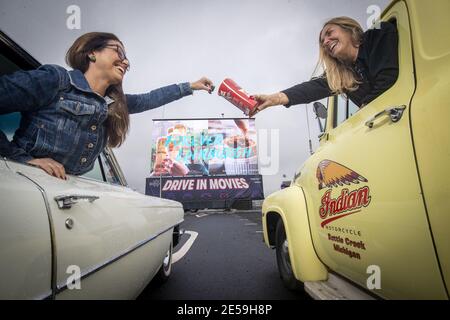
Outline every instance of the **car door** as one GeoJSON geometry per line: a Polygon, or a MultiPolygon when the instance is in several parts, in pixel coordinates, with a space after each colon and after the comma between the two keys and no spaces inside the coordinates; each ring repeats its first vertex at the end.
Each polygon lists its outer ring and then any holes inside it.
{"type": "Polygon", "coordinates": [[[126,187],[95,180],[91,178],[70,176],[67,181],[50,176],[40,169],[13,162],[7,164],[15,171],[35,182],[44,190],[49,206],[55,234],[56,284],[56,298],[66,299],[83,298],[116,298],[123,299],[136,297],[158,270],[172,240],[173,227],[182,222],[182,209],[180,203],[144,196],[126,187]],[[81,276],[81,281],[77,282],[77,275],[81,276]]]}
{"type": "Polygon", "coordinates": [[[449,106],[450,96],[450,40],[448,12],[450,12],[450,0],[436,0],[432,2],[416,1],[411,3],[413,16],[412,27],[414,38],[415,65],[417,70],[417,90],[412,102],[411,119],[412,132],[419,173],[431,228],[435,242],[436,249],[448,290],[450,286],[450,214],[450,205],[449,201],[450,189],[450,172],[448,166],[450,162],[450,127],[448,121],[450,117],[450,110],[449,106]]]}
{"type": "Polygon", "coordinates": [[[305,187],[314,246],[323,263],[339,274],[367,289],[369,277],[375,269],[379,280],[375,293],[385,298],[447,298],[443,284],[428,222],[416,167],[410,124],[410,104],[415,88],[414,68],[411,45],[411,36],[407,8],[403,1],[398,1],[389,9],[384,20],[396,23],[399,34],[399,78],[393,87],[351,116],[346,101],[339,98],[332,98],[329,106],[333,109],[327,133],[322,137],[321,145],[302,172],[309,172],[300,180],[305,187]],[[398,117],[390,117],[388,110],[395,107],[398,117]]]}
{"type": "Polygon", "coordinates": [[[52,297],[52,247],[50,221],[45,201],[42,193],[34,183],[25,177],[16,173],[9,168],[4,160],[0,158],[0,299],[46,299],[52,297]]]}

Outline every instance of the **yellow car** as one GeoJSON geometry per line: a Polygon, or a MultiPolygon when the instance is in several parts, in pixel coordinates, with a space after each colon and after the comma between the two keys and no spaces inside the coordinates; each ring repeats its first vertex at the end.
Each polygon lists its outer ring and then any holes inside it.
{"type": "Polygon", "coordinates": [[[360,110],[349,101],[341,97],[332,97],[328,100],[327,119],[324,131],[320,137],[320,146],[297,172],[290,186],[271,195],[264,202],[262,211],[265,244],[276,249],[280,277],[290,289],[304,289],[316,299],[449,299],[450,273],[450,134],[450,31],[450,22],[447,17],[450,10],[450,0],[405,0],[394,1],[384,10],[381,20],[395,23],[399,34],[399,77],[394,86],[360,110]]]}

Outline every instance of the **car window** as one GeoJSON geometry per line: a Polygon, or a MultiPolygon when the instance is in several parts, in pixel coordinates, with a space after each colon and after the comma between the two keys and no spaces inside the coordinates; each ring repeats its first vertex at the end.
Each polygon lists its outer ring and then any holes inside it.
{"type": "Polygon", "coordinates": [[[20,67],[18,66],[4,55],[5,54],[0,53],[0,76],[14,73],[16,71],[20,70],[20,67]]]}
{"type": "Polygon", "coordinates": [[[360,108],[353,102],[349,99],[348,100],[348,106],[349,114],[348,118],[349,118],[354,115],[354,114],[360,110],[360,108]]]}
{"type": "MultiPolygon", "coordinates": [[[[8,140],[11,140],[17,128],[19,127],[21,115],[17,112],[18,113],[6,114],[0,116],[0,130],[7,136],[8,140]]],[[[0,76],[14,73],[16,71],[20,70],[20,67],[8,58],[2,53],[0,53],[0,76]]]]}
{"type": "MultiPolygon", "coordinates": [[[[20,124],[21,115],[18,111],[14,113],[0,115],[0,129],[6,136],[8,140],[12,140],[15,132],[20,124]]],[[[12,56],[7,56],[0,52],[0,76],[15,73],[13,72],[17,71],[22,69],[13,61],[11,59],[12,56]]],[[[102,172],[102,168],[100,164],[100,158],[95,162],[94,169],[82,176],[92,179],[100,181],[106,181],[102,172]]],[[[115,183],[115,179],[110,177],[109,180],[111,183],[115,183]]]]}
{"type": "Polygon", "coordinates": [[[17,112],[15,113],[8,114],[2,115],[0,117],[0,130],[7,136],[8,140],[10,140],[11,141],[17,128],[18,128],[20,123],[21,115],[21,114],[17,112]]]}
{"type": "Polygon", "coordinates": [[[101,161],[101,165],[102,165],[105,176],[106,181],[109,183],[117,185],[121,185],[118,173],[117,173],[111,159],[107,156],[106,152],[102,153],[100,157],[101,161]]]}
{"type": "MultiPolygon", "coordinates": [[[[12,47],[0,41],[0,76],[4,75],[11,74],[22,69],[27,70],[36,68],[40,65],[40,63],[17,47],[12,47]]],[[[108,156],[106,152],[101,154],[95,162],[93,169],[82,176],[91,179],[108,183],[121,185],[120,181],[124,181],[124,179],[119,179],[120,176],[114,166],[113,156],[108,156]]],[[[16,112],[14,113],[0,115],[0,130],[6,135],[8,140],[12,140],[15,132],[20,125],[21,113],[16,112]]]]}
{"type": "MultiPolygon", "coordinates": [[[[339,95],[334,101],[335,105],[334,120],[334,127],[338,126],[359,111],[361,109],[357,105],[350,100],[347,96],[343,95],[339,95]]],[[[397,28],[397,22],[395,19],[391,19],[389,22],[397,28]]]]}
{"type": "Polygon", "coordinates": [[[119,177],[112,163],[105,153],[101,153],[97,160],[96,159],[95,164],[92,170],[81,176],[95,180],[105,182],[116,185],[121,185],[119,177]]]}
{"type": "MultiPolygon", "coordinates": [[[[19,126],[21,115],[19,112],[8,114],[0,115],[0,129],[7,137],[11,141],[13,137],[16,130],[19,126]]],[[[116,183],[117,180],[112,177],[110,177],[108,181],[104,176],[102,172],[102,168],[100,164],[100,159],[97,159],[94,166],[92,170],[82,176],[102,182],[107,181],[111,183],[116,183]]]]}
{"type": "Polygon", "coordinates": [[[337,104],[335,108],[335,120],[336,118],[335,126],[337,126],[343,122],[347,119],[347,99],[341,95],[338,95],[337,98],[337,104]]]}
{"type": "Polygon", "coordinates": [[[341,123],[345,121],[352,116],[361,109],[347,97],[342,95],[339,95],[335,100],[335,127],[339,126],[341,123]]]}
{"type": "MultiPolygon", "coordinates": [[[[19,126],[21,117],[20,113],[16,112],[17,113],[6,114],[0,116],[0,130],[7,136],[8,140],[12,140],[12,138],[16,130],[19,126]]],[[[19,66],[13,62],[2,53],[0,53],[0,76],[14,73],[16,71],[20,70],[19,66]]]]}
{"type": "Polygon", "coordinates": [[[92,170],[81,176],[84,177],[95,180],[105,182],[105,180],[100,163],[100,158],[98,158],[95,162],[94,166],[92,170]]]}

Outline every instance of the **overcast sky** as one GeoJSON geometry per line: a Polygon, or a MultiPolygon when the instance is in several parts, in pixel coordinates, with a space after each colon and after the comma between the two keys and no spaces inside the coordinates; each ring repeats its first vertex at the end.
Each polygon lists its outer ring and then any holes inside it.
{"type": "MultiPolygon", "coordinates": [[[[316,65],[318,54],[318,35],[324,22],[333,17],[344,15],[355,18],[366,30],[368,21],[374,13],[372,6],[378,6],[382,11],[390,1],[382,0],[196,0],[189,1],[175,0],[89,0],[72,1],[40,0],[0,0],[0,28],[43,64],[50,63],[65,66],[64,57],[67,50],[76,38],[87,32],[102,31],[115,33],[124,43],[131,65],[131,71],[125,76],[124,87],[125,93],[143,93],[165,85],[196,80],[206,75],[218,86],[224,78],[230,77],[251,94],[276,92],[309,79],[316,65]],[[73,4],[80,8],[80,29],[69,29],[66,21],[73,22],[67,8],[73,4]]],[[[200,92],[157,109],[131,116],[131,128],[125,144],[115,151],[130,186],[141,192],[145,192],[145,178],[149,176],[151,143],[152,119],[223,117],[242,117],[243,113],[218,95],[216,90],[213,95],[200,92]]],[[[276,173],[264,176],[264,186],[266,196],[278,189],[282,181],[291,179],[294,173],[309,156],[309,139],[305,104],[289,108],[277,107],[266,110],[256,116],[256,129],[279,129],[279,154],[269,154],[274,159],[279,156],[279,169],[276,173]]],[[[318,144],[318,125],[308,105],[310,131],[314,150],[318,144]]]]}

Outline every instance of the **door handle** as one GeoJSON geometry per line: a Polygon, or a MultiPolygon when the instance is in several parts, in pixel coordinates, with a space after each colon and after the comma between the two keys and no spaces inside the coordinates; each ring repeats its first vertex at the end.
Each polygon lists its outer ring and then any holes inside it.
{"type": "Polygon", "coordinates": [[[88,201],[91,203],[100,198],[98,196],[78,195],[63,195],[61,196],[57,196],[53,199],[57,202],[59,210],[60,209],[70,209],[72,206],[80,201],[88,201]]]}
{"type": "Polygon", "coordinates": [[[406,109],[406,106],[402,105],[404,106],[391,107],[384,110],[378,113],[374,116],[365,122],[365,125],[369,127],[370,128],[372,128],[374,124],[374,121],[378,118],[385,115],[389,115],[392,122],[398,122],[401,118],[405,109],[406,109]]]}

